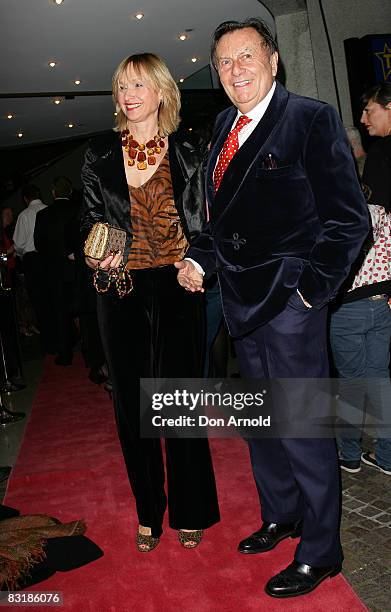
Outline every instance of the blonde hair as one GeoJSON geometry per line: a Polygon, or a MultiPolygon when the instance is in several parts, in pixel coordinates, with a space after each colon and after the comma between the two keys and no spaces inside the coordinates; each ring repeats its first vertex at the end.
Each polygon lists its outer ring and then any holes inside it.
{"type": "Polygon", "coordinates": [[[136,73],[141,76],[146,76],[156,91],[160,91],[162,96],[158,112],[159,135],[166,136],[176,131],[180,121],[179,113],[181,104],[179,90],[165,63],[161,58],[154,54],[147,53],[132,55],[124,59],[118,66],[113,74],[112,83],[112,90],[113,100],[117,111],[115,131],[121,131],[126,128],[127,120],[126,116],[120,108],[117,101],[118,97],[119,83],[120,79],[131,65],[136,73]]]}

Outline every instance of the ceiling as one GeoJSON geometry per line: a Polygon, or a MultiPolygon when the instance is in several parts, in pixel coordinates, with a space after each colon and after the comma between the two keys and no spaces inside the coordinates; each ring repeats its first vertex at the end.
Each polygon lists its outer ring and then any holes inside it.
{"type": "Polygon", "coordinates": [[[111,76],[118,63],[125,57],[136,52],[150,51],[159,54],[166,60],[175,79],[186,78],[208,64],[208,55],[211,33],[218,24],[227,19],[242,19],[248,16],[260,16],[274,29],[273,15],[304,9],[305,0],[159,0],[64,0],[60,6],[52,0],[1,0],[0,46],[2,59],[0,73],[0,146],[7,148],[73,138],[109,129],[113,123],[113,107],[110,94],[111,76]],[[188,29],[186,41],[179,41],[179,35],[188,29]],[[139,21],[134,15],[140,11],[145,17],[139,21]],[[58,64],[52,69],[47,64],[54,59],[58,64]],[[52,102],[56,96],[62,100],[58,106],[52,102]],[[197,63],[191,62],[191,57],[197,57],[197,63]],[[78,86],[74,82],[77,78],[81,81],[78,86]]]}

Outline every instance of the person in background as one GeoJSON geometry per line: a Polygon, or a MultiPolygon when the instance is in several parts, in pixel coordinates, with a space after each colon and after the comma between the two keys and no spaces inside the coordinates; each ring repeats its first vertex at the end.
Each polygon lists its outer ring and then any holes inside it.
{"type": "Polygon", "coordinates": [[[372,223],[372,243],[360,257],[347,286],[348,291],[343,292],[331,316],[330,337],[334,364],[341,379],[338,405],[341,424],[351,426],[342,430],[339,435],[340,467],[347,472],[356,473],[361,470],[361,461],[386,475],[391,475],[391,385],[389,372],[391,332],[391,312],[388,302],[391,292],[391,83],[383,83],[368,90],[362,98],[364,107],[361,120],[370,135],[380,137],[369,149],[363,172],[364,189],[367,196],[372,223]],[[362,451],[361,435],[365,412],[366,399],[370,401],[378,426],[374,452],[362,451]]]}
{"type": "Polygon", "coordinates": [[[365,164],[362,178],[364,185],[369,187],[368,196],[368,203],[383,206],[388,213],[391,209],[391,83],[383,82],[367,91],[363,97],[364,108],[362,113],[361,122],[367,130],[369,135],[379,137],[370,147],[365,164]]]}
{"type": "Polygon", "coordinates": [[[131,486],[136,502],[139,525],[136,538],[139,552],[149,552],[159,544],[165,510],[168,505],[170,527],[178,531],[179,542],[186,548],[195,548],[200,542],[203,531],[219,520],[218,502],[210,450],[206,439],[165,439],[168,498],[164,486],[164,465],[160,439],[140,438],[140,394],[139,379],[143,377],[202,377],[204,306],[201,296],[186,294],[177,283],[174,262],[185,254],[189,244],[201,230],[205,215],[203,168],[206,147],[176,133],[179,122],[180,96],[177,86],[164,62],[154,54],[142,53],[130,56],[120,63],[113,76],[113,95],[117,111],[116,130],[93,141],[88,149],[82,175],[84,184],[84,204],[82,214],[82,230],[85,235],[97,221],[101,221],[126,230],[126,245],[123,260],[126,275],[132,275],[134,289],[121,299],[114,288],[107,288],[108,270],[112,273],[121,265],[122,253],[112,254],[102,261],[86,258],[87,265],[96,271],[97,285],[108,292],[98,294],[98,319],[113,389],[114,403],[120,440],[131,486]]]}
{"type": "Polygon", "coordinates": [[[72,200],[72,183],[66,176],[60,176],[53,180],[52,187],[53,203],[37,214],[34,235],[35,245],[43,263],[46,289],[45,293],[50,315],[49,319],[54,345],[53,349],[56,354],[55,363],[62,366],[70,366],[73,358],[73,347],[77,337],[77,333],[73,319],[73,311],[75,296],[75,252],[79,247],[79,206],[77,201],[72,200]]]}
{"type": "Polygon", "coordinates": [[[82,242],[81,239],[79,246],[75,251],[76,290],[75,309],[79,324],[81,351],[86,366],[89,370],[88,378],[95,384],[105,383],[105,385],[109,384],[107,367],[97,319],[96,304],[96,291],[93,284],[93,275],[91,269],[86,266],[82,242]]]}
{"type": "Polygon", "coordinates": [[[18,288],[18,306],[19,322],[22,334],[28,334],[40,330],[44,351],[50,346],[51,339],[48,324],[48,313],[46,299],[46,288],[44,280],[44,273],[42,260],[36,249],[34,241],[34,232],[37,213],[47,207],[42,201],[40,192],[37,186],[33,184],[27,184],[22,188],[21,195],[26,207],[18,216],[13,236],[16,253],[21,260],[24,277],[24,290],[18,288]],[[23,294],[25,289],[31,304],[27,304],[23,294]],[[34,312],[35,317],[31,317],[31,305],[34,312]],[[37,323],[38,330],[34,324],[37,323]]]}
{"type": "Polygon", "coordinates": [[[356,164],[359,177],[362,177],[366,156],[365,150],[363,149],[360,132],[357,128],[353,126],[346,127],[346,132],[350,143],[356,164]]]}
{"type": "MultiPolygon", "coordinates": [[[[14,278],[13,274],[15,261],[13,244],[8,232],[12,219],[11,209],[4,208],[0,217],[0,393],[14,391],[24,388],[24,384],[22,380],[22,369],[20,349],[18,339],[15,311],[14,278]]],[[[0,424],[4,425],[18,420],[4,407],[0,397],[0,424]]]]}
{"type": "Polygon", "coordinates": [[[7,258],[7,262],[8,282],[10,286],[14,286],[14,279],[16,263],[16,255],[15,248],[12,237],[13,219],[13,213],[10,207],[5,206],[1,209],[0,216],[1,216],[0,223],[0,249],[1,253],[5,254],[7,258]]]}
{"type": "Polygon", "coordinates": [[[1,217],[3,225],[3,238],[1,242],[2,246],[7,255],[8,282],[15,293],[15,303],[20,334],[26,336],[31,336],[40,333],[36,326],[36,317],[26,290],[23,274],[18,274],[16,251],[14,245],[12,237],[14,232],[15,226],[13,219],[13,213],[11,207],[4,207],[1,213],[1,217]]]}

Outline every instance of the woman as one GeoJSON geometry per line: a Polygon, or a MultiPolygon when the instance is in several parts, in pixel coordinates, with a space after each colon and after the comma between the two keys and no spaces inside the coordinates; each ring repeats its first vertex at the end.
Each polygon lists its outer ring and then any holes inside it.
{"type": "MultiPolygon", "coordinates": [[[[126,230],[127,236],[124,258],[126,269],[131,272],[134,290],[121,300],[113,289],[98,295],[98,318],[114,392],[114,400],[118,429],[131,486],[135,497],[139,522],[137,545],[139,551],[148,552],[158,545],[167,501],[164,489],[164,470],[160,440],[139,438],[139,377],[202,377],[203,308],[200,298],[181,289],[176,280],[176,270],[172,264],[184,255],[189,242],[201,229],[204,216],[204,201],[202,167],[205,151],[200,151],[174,134],[179,122],[180,97],[178,89],[163,61],[154,54],[132,55],[121,62],[113,76],[113,95],[117,112],[117,126],[115,132],[94,141],[87,152],[83,173],[85,198],[81,226],[87,231],[98,220],[126,230]]],[[[187,548],[194,548],[199,543],[203,530],[220,520],[213,469],[207,440],[166,439],[169,521],[170,526],[179,531],[179,541],[187,548]]],[[[120,266],[121,255],[116,253],[99,262],[87,257],[87,264],[95,270],[98,266],[105,271],[120,266]]]]}

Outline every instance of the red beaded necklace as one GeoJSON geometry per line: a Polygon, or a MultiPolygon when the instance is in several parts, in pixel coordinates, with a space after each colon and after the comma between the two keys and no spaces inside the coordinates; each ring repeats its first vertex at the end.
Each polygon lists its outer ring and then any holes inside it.
{"type": "Polygon", "coordinates": [[[137,163],[137,168],[140,170],[146,170],[149,165],[156,165],[156,154],[160,154],[165,145],[164,138],[157,135],[155,137],[144,144],[137,142],[130,133],[129,129],[126,129],[121,132],[122,146],[128,154],[128,166],[133,166],[137,163]]]}

